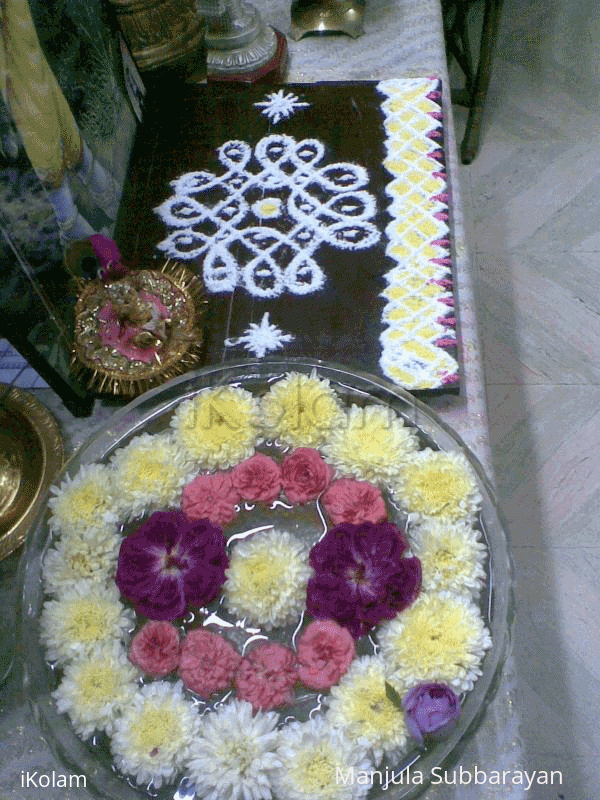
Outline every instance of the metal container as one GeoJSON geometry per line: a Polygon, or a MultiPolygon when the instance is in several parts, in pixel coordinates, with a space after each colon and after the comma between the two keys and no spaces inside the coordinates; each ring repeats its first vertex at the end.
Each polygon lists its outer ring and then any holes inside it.
{"type": "Polygon", "coordinates": [[[140,72],[147,72],[167,68],[181,68],[187,76],[197,73],[200,66],[206,63],[205,32],[206,28],[204,17],[199,14],[192,0],[109,0],[115,8],[122,32],[140,72]]]}

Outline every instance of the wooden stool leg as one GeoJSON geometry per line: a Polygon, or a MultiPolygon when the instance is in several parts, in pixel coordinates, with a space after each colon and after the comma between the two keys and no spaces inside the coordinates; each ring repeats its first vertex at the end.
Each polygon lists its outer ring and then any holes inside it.
{"type": "Polygon", "coordinates": [[[482,119],[491,73],[492,63],[496,40],[501,16],[502,0],[485,0],[484,16],[477,71],[471,93],[469,105],[469,111],[465,133],[461,145],[461,160],[463,164],[471,164],[477,153],[482,119]]]}

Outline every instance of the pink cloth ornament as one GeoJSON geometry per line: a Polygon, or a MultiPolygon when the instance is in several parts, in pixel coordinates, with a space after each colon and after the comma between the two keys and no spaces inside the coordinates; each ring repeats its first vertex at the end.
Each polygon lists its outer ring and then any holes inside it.
{"type": "Polygon", "coordinates": [[[231,472],[218,472],[198,476],[185,487],[182,494],[181,507],[188,518],[194,520],[207,519],[212,523],[221,527],[232,521],[238,513],[235,506],[241,500],[240,495],[233,483],[231,472]]]}
{"type": "Polygon", "coordinates": [[[188,632],[182,644],[179,668],[179,676],[182,680],[185,687],[207,701],[214,692],[227,689],[231,686],[234,674],[242,659],[240,655],[229,642],[216,633],[203,629],[196,629],[188,632]]]}
{"type": "Polygon", "coordinates": [[[354,639],[347,629],[342,627],[332,620],[315,620],[308,625],[299,640],[297,650],[298,670],[299,678],[307,687],[317,690],[326,690],[338,682],[341,677],[347,670],[354,657],[355,651],[354,639]]]}
{"type": "Polygon", "coordinates": [[[237,465],[232,472],[233,484],[243,499],[254,502],[271,502],[277,498],[281,490],[281,466],[271,458],[260,453],[256,454],[237,465]]]}
{"type": "Polygon", "coordinates": [[[168,621],[149,621],[132,638],[129,650],[129,660],[141,669],[145,674],[157,677],[165,676],[176,669],[179,663],[180,655],[180,637],[177,628],[168,621]]]}
{"type": "Polygon", "coordinates": [[[100,277],[103,282],[107,282],[121,278],[129,273],[129,269],[121,263],[121,254],[115,242],[111,239],[101,234],[95,234],[89,237],[89,241],[100,264],[100,277]]]}
{"type": "MultiPolygon", "coordinates": [[[[137,360],[146,363],[151,363],[155,358],[158,351],[156,347],[141,348],[134,345],[133,341],[142,329],[129,324],[121,325],[118,320],[118,314],[110,302],[103,306],[98,315],[98,319],[103,323],[99,332],[100,340],[102,344],[113,348],[130,360],[137,360]]],[[[144,300],[151,303],[155,310],[156,317],[162,320],[169,319],[169,311],[159,298],[149,293],[141,291],[139,296],[144,300]]]]}
{"type": "Polygon", "coordinates": [[[316,449],[308,448],[298,448],[282,461],[282,481],[283,489],[288,499],[293,503],[303,504],[317,498],[330,482],[333,476],[333,469],[326,463],[316,449]]]}
{"type": "Polygon", "coordinates": [[[322,497],[323,507],[335,526],[343,523],[356,524],[367,522],[377,523],[385,519],[387,515],[384,499],[379,489],[369,482],[343,478],[333,482],[324,493],[322,497]]]}
{"type": "Polygon", "coordinates": [[[255,712],[260,709],[267,710],[292,702],[294,697],[292,689],[298,678],[296,656],[289,648],[273,643],[265,643],[258,646],[243,658],[235,675],[234,681],[238,698],[250,702],[255,712]]]}

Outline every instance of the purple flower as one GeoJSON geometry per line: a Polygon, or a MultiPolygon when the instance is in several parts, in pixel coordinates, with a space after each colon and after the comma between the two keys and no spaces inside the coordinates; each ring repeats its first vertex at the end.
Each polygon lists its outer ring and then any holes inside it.
{"type": "Polygon", "coordinates": [[[341,524],[331,529],[311,550],[309,560],[316,574],[307,583],[307,610],[317,619],[332,619],[348,629],[356,640],[383,619],[391,619],[413,602],[419,592],[421,583],[421,563],[417,557],[403,557],[409,545],[404,535],[398,527],[389,522],[375,523],[365,522],[359,525],[341,524]]]}
{"type": "Polygon", "coordinates": [[[460,713],[460,700],[453,690],[446,684],[436,683],[425,683],[416,686],[407,693],[402,702],[406,715],[407,727],[414,738],[422,745],[424,735],[434,734],[438,737],[444,737],[453,728],[460,713]]]}
{"type": "Polygon", "coordinates": [[[122,595],[134,603],[137,612],[153,620],[172,620],[183,615],[188,605],[199,606],[205,605],[217,597],[225,580],[225,573],[228,563],[222,531],[207,520],[191,521],[183,512],[155,512],[133,533],[126,537],[121,545],[116,576],[116,583],[122,595]]]}

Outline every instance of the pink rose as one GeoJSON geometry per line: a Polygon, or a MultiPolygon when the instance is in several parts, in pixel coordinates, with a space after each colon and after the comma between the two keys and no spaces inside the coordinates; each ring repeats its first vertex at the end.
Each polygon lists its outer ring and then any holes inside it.
{"type": "Polygon", "coordinates": [[[183,511],[190,520],[208,519],[212,523],[220,527],[232,521],[237,513],[235,506],[240,500],[240,495],[233,485],[231,473],[218,472],[213,474],[199,475],[183,489],[181,505],[183,511]]]}
{"type": "Polygon", "coordinates": [[[359,524],[366,522],[377,523],[385,519],[387,515],[384,499],[379,489],[370,483],[346,478],[342,478],[333,482],[323,495],[322,500],[325,510],[335,525],[344,523],[359,524]]]}
{"type": "Polygon", "coordinates": [[[279,644],[265,643],[258,646],[242,659],[234,680],[238,698],[250,702],[254,711],[271,709],[292,702],[294,697],[292,689],[298,678],[296,656],[290,649],[279,644]]]}
{"type": "Polygon", "coordinates": [[[179,665],[180,651],[180,639],[178,629],[168,621],[149,621],[133,636],[129,650],[129,658],[131,662],[141,668],[144,673],[157,677],[161,677],[173,671],[179,665]]]}
{"type": "Polygon", "coordinates": [[[282,482],[284,491],[291,503],[305,503],[316,498],[329,484],[333,476],[333,469],[325,463],[318,451],[311,448],[298,448],[283,460],[282,467],[282,482]]]}
{"type": "Polygon", "coordinates": [[[336,683],[347,670],[355,654],[355,646],[353,637],[347,629],[342,627],[332,620],[316,620],[308,625],[298,642],[297,653],[299,668],[299,678],[307,687],[318,690],[326,690],[336,683]]]}
{"type": "Polygon", "coordinates": [[[271,458],[257,452],[253,456],[237,465],[232,472],[233,485],[243,499],[257,502],[271,502],[277,498],[281,489],[281,466],[271,458]]]}
{"type": "Polygon", "coordinates": [[[227,689],[231,686],[234,674],[241,661],[241,657],[231,644],[218,634],[204,629],[197,629],[189,631],[183,642],[180,659],[179,675],[183,682],[184,686],[206,700],[216,691],[227,689]]]}

